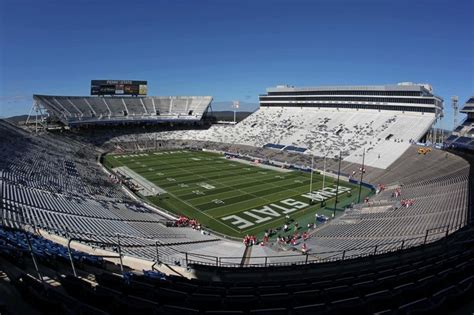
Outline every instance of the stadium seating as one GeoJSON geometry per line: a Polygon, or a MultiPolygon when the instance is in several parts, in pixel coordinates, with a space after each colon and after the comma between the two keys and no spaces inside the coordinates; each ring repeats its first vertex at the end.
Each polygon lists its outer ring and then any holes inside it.
{"type": "MultiPolygon", "coordinates": [[[[192,130],[161,132],[157,136],[161,139],[196,140],[235,144],[242,144],[257,147],[264,147],[270,144],[287,146],[288,148],[297,147],[294,151],[310,153],[319,156],[327,155],[332,158],[342,152],[343,158],[347,161],[356,163],[362,161],[362,150],[366,150],[366,164],[373,167],[386,168],[396,160],[401,154],[407,150],[411,142],[419,140],[427,131],[435,119],[434,115],[426,114],[392,112],[388,111],[322,109],[308,108],[283,108],[263,107],[236,125],[220,126],[216,125],[206,130],[192,130]]],[[[114,141],[124,141],[122,137],[114,141]]]]}
{"type": "Polygon", "coordinates": [[[4,122],[0,122],[1,139],[0,180],[1,221],[4,226],[19,227],[25,224],[68,238],[74,237],[108,243],[117,243],[117,234],[122,235],[122,244],[127,247],[123,252],[130,255],[150,259],[156,259],[155,245],[157,241],[161,244],[174,244],[174,249],[164,246],[160,247],[161,258],[171,262],[184,259],[182,252],[193,250],[197,251],[204,250],[212,245],[218,249],[220,245],[210,244],[209,241],[220,243],[218,238],[202,234],[189,228],[169,228],[164,225],[169,219],[134,201],[122,192],[118,186],[112,183],[95,162],[96,151],[92,148],[76,143],[61,142],[49,136],[36,137],[26,134],[4,122]],[[46,149],[53,146],[54,150],[46,149]]]}
{"type": "MultiPolygon", "coordinates": [[[[437,312],[444,313],[459,304],[472,299],[474,290],[472,226],[457,231],[468,222],[472,190],[469,185],[472,170],[466,160],[445,151],[434,150],[426,155],[418,155],[412,146],[391,167],[391,171],[369,170],[366,178],[373,183],[384,183],[388,188],[371,198],[370,204],[360,205],[316,229],[306,243],[314,252],[345,251],[346,257],[371,256],[335,263],[322,263],[315,267],[301,263],[305,256],[281,252],[274,248],[253,248],[253,256],[268,255],[268,263],[280,263],[286,267],[215,268],[216,257],[242,255],[242,245],[186,228],[166,227],[164,223],[169,219],[127,196],[100,168],[94,160],[100,149],[67,136],[61,137],[50,134],[33,136],[0,120],[0,205],[1,209],[0,256],[24,266],[26,255],[19,260],[17,251],[28,253],[27,234],[31,241],[33,252],[41,265],[68,264],[67,249],[47,239],[55,235],[65,238],[77,237],[83,240],[116,244],[119,233],[123,254],[151,261],[156,260],[158,247],[161,261],[194,269],[203,279],[190,280],[146,271],[143,275],[127,275],[123,278],[96,271],[81,279],[70,276],[57,277],[63,290],[59,291],[24,274],[14,279],[13,284],[37,308],[46,312],[55,309],[59,313],[74,311],[81,314],[129,313],[164,314],[306,314],[311,313],[338,314],[351,311],[363,314],[375,313],[420,314],[437,312]],[[401,244],[409,250],[391,255],[381,253],[401,249],[401,244]],[[415,200],[412,206],[402,208],[401,203],[405,199],[415,200]],[[428,237],[428,245],[411,248],[424,243],[424,236],[428,237]],[[401,189],[401,196],[393,197],[395,189],[401,189]],[[185,253],[196,254],[189,260],[185,260],[185,253]],[[42,233],[24,233],[25,228],[42,233]]],[[[249,148],[231,143],[222,146],[248,150],[252,156],[291,156],[270,138],[260,145],[270,144],[269,149],[249,148]]],[[[105,262],[98,257],[73,250],[74,261],[102,268],[105,262]]],[[[137,102],[126,108],[131,113],[145,113],[152,104],[137,102]]],[[[176,102],[179,111],[191,109],[194,103],[176,102]]],[[[345,161],[344,167],[347,172],[359,166],[345,161]]],[[[294,158],[303,165],[308,165],[308,156],[294,158]]],[[[107,107],[118,111],[120,103],[113,101],[107,107]]],[[[283,145],[301,148],[299,143],[288,142],[283,145]]],[[[65,100],[59,98],[55,105],[65,107],[65,100]]],[[[249,262],[262,263],[256,258],[249,257],[249,262]]],[[[116,252],[114,245],[103,247],[116,252]]],[[[74,115],[82,111],[83,102],[74,115]]],[[[164,106],[172,106],[171,99],[164,106]]],[[[328,258],[321,254],[318,259],[328,258]]],[[[93,109],[99,104],[90,104],[93,109]]]]}
{"type": "Polygon", "coordinates": [[[474,129],[473,130],[474,125],[474,121],[470,115],[468,113],[468,117],[458,126],[453,130],[453,136],[460,137],[464,137],[462,136],[470,137],[472,140],[474,129]]]}
{"type": "MultiPolygon", "coordinates": [[[[95,274],[95,282],[93,287],[89,280],[66,276],[59,279],[62,286],[72,299],[89,307],[116,314],[121,307],[128,312],[137,311],[148,314],[170,313],[175,314],[304,314],[312,313],[337,314],[353,310],[359,314],[389,313],[406,314],[442,313],[453,309],[471,299],[474,293],[472,231],[466,229],[460,237],[456,236],[450,240],[450,246],[437,245],[424,252],[408,252],[402,260],[395,255],[376,262],[364,258],[332,268],[332,264],[313,269],[314,275],[308,274],[308,270],[291,267],[294,276],[286,279],[277,278],[279,274],[283,275],[285,269],[269,269],[276,278],[259,281],[244,280],[228,281],[211,281],[204,279],[188,279],[176,276],[171,276],[145,271],[143,275],[128,273],[121,277],[105,272],[95,274]]],[[[250,279],[254,276],[258,277],[255,269],[240,269],[239,274],[250,279]]],[[[43,289],[30,277],[22,280],[27,282],[41,293],[43,289]]],[[[231,276],[231,272],[227,270],[226,274],[231,276]]]]}
{"type": "MultiPolygon", "coordinates": [[[[336,314],[350,310],[362,315],[382,312],[403,314],[445,313],[472,299],[474,292],[474,273],[473,228],[468,227],[449,237],[445,242],[433,244],[421,250],[416,249],[377,258],[363,258],[338,264],[326,264],[311,269],[295,266],[261,269],[262,275],[255,269],[249,268],[217,271],[224,278],[221,282],[205,279],[190,279],[145,270],[142,275],[127,272],[122,277],[95,269],[94,274],[82,279],[63,274],[57,278],[64,291],[47,284],[42,284],[32,276],[25,274],[13,279],[13,283],[20,293],[38,309],[51,312],[50,306],[64,311],[73,307],[89,314],[138,312],[149,314],[173,313],[178,314],[200,313],[211,314],[305,314],[309,312],[336,314]],[[291,271],[292,277],[284,276],[291,271]],[[273,275],[266,279],[265,273],[273,275]]],[[[59,259],[55,264],[68,262],[65,248],[28,233],[33,246],[33,251],[42,267],[59,259]]],[[[0,229],[0,257],[11,259],[18,248],[26,252],[28,247],[24,232],[0,229]]],[[[100,259],[75,251],[73,256],[76,261],[82,260],[89,265],[102,266],[100,259]]],[[[203,266],[202,271],[210,268],[203,266]]]]}
{"type": "MultiPolygon", "coordinates": [[[[242,255],[242,246],[187,229],[164,227],[166,218],[131,200],[99,169],[93,157],[98,153],[95,148],[67,137],[61,138],[50,135],[33,137],[5,123],[0,123],[3,134],[1,155],[16,158],[2,160],[2,170],[0,174],[1,200],[4,206],[2,217],[7,225],[18,226],[19,221],[65,237],[75,237],[109,243],[117,243],[117,233],[123,235],[122,243],[126,254],[151,260],[156,259],[155,242],[171,245],[159,248],[161,259],[172,262],[179,261],[185,265],[184,252],[214,256],[242,255]]],[[[426,157],[415,155],[406,158],[414,163],[397,161],[394,165],[398,173],[383,172],[377,177],[370,173],[366,175],[369,180],[394,186],[373,198],[372,202],[383,202],[391,208],[386,211],[372,212],[370,207],[359,207],[318,229],[307,242],[309,248],[319,252],[340,251],[352,248],[363,248],[350,252],[355,255],[373,251],[375,246],[381,251],[398,246],[401,241],[416,238],[419,244],[427,230],[449,225],[449,233],[462,226],[466,219],[467,200],[468,164],[462,159],[452,155],[447,160],[444,152],[433,151],[426,157]],[[414,206],[407,208],[399,207],[400,200],[407,198],[415,199],[414,206]],[[404,184],[403,195],[398,198],[390,198],[394,188],[404,184]]],[[[301,261],[301,257],[271,258],[283,254],[278,249],[266,248],[262,251],[255,249],[254,256],[267,255],[269,263],[297,260],[301,261]]],[[[445,235],[441,232],[428,239],[432,241],[445,235]]],[[[200,258],[192,257],[205,263],[211,258],[200,258]]],[[[257,258],[254,263],[263,263],[257,258]]]]}
{"type": "Polygon", "coordinates": [[[79,97],[57,96],[34,95],[35,101],[41,104],[49,111],[67,125],[78,125],[88,123],[140,121],[183,120],[200,120],[203,115],[212,101],[212,97],[208,96],[201,97],[197,96],[161,97],[79,97]]]}
{"type": "Polygon", "coordinates": [[[379,245],[378,250],[385,250],[381,244],[386,244],[385,249],[397,247],[404,241],[407,246],[418,237],[418,241],[424,241],[423,237],[428,231],[429,237],[440,238],[447,232],[452,232],[465,224],[468,220],[469,196],[469,177],[470,167],[466,161],[453,155],[440,151],[433,151],[430,157],[412,155],[411,162],[404,159],[396,162],[392,167],[397,170],[396,174],[387,173],[377,177],[367,177],[375,183],[384,183],[388,188],[371,198],[369,204],[356,206],[353,210],[349,210],[342,216],[318,229],[307,243],[310,247],[317,248],[322,251],[337,249],[343,250],[358,247],[366,247],[358,253],[374,251],[375,246],[379,245]],[[401,206],[402,200],[413,200],[413,205],[408,207],[401,206]],[[394,198],[393,194],[396,189],[402,190],[400,196],[394,198]]]}

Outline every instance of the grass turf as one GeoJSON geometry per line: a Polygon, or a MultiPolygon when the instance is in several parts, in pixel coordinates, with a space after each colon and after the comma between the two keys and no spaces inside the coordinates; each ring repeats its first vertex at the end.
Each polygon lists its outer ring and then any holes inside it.
{"type": "MultiPolygon", "coordinates": [[[[261,236],[266,229],[281,227],[287,221],[285,209],[290,212],[291,221],[299,223],[300,228],[315,222],[315,213],[331,216],[334,210],[335,196],[328,196],[324,203],[318,202],[310,205],[310,198],[302,196],[310,191],[310,174],[298,171],[285,172],[242,163],[235,160],[225,159],[223,155],[208,152],[176,150],[178,151],[163,151],[124,155],[106,155],[104,162],[105,166],[112,168],[120,166],[126,166],[167,192],[158,196],[142,197],[152,203],[173,213],[197,219],[202,225],[214,231],[233,237],[241,237],[247,234],[261,236]],[[245,221],[239,223],[239,218],[245,221]]],[[[336,214],[341,213],[344,207],[358,199],[358,186],[341,181],[339,185],[351,189],[351,192],[339,193],[336,214]]],[[[315,172],[313,176],[312,191],[320,190],[323,186],[323,177],[315,172]]],[[[326,176],[324,188],[336,187],[336,180],[326,176]]],[[[362,187],[362,198],[370,194],[370,189],[362,187]]]]}

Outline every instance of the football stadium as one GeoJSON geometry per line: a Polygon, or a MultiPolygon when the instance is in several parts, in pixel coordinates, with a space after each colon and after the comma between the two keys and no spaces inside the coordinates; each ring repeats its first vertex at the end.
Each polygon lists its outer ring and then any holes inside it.
{"type": "Polygon", "coordinates": [[[54,306],[65,312],[82,313],[213,314],[290,314],[339,313],[352,310],[362,313],[428,313],[446,310],[454,304],[471,299],[473,290],[472,206],[472,98],[462,107],[468,116],[445,142],[432,125],[443,115],[443,99],[435,95],[430,84],[403,83],[380,86],[337,86],[302,88],[279,86],[260,96],[260,108],[240,122],[225,125],[209,119],[212,96],[103,95],[135,81],[108,80],[108,90],[92,85],[91,96],[58,96],[34,95],[33,113],[23,125],[1,120],[1,261],[21,268],[11,282],[43,312],[54,306]]]}
{"type": "Polygon", "coordinates": [[[474,314],[474,85],[472,1],[333,1],[278,0],[126,1],[1,0],[0,13],[0,315],[116,315],[129,314],[162,315],[301,315],[376,314],[381,315],[474,314]]]}

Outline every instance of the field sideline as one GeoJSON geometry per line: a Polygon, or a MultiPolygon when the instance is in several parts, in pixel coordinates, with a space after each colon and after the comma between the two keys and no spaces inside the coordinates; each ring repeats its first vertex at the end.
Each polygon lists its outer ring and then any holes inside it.
{"type": "MultiPolygon", "coordinates": [[[[282,172],[227,159],[222,155],[208,152],[176,150],[123,155],[106,155],[104,163],[109,168],[125,166],[167,192],[157,196],[142,197],[150,202],[171,212],[196,219],[203,225],[214,231],[235,237],[241,237],[247,234],[262,235],[265,229],[276,228],[284,224],[286,215],[299,222],[301,226],[314,221],[315,213],[331,216],[334,206],[336,187],[334,178],[326,177],[324,191],[322,176],[315,172],[313,176],[312,192],[310,195],[310,174],[298,171],[282,172]],[[319,201],[310,205],[310,198],[319,201]],[[326,208],[320,203],[324,200],[326,208]]],[[[346,205],[357,200],[358,186],[340,181],[339,190],[338,213],[346,205]]],[[[370,190],[363,187],[362,196],[370,195],[370,190]]]]}

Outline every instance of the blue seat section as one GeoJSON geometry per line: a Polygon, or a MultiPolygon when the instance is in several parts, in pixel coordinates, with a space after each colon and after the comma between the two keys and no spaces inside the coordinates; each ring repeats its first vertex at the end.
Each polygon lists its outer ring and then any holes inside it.
{"type": "Polygon", "coordinates": [[[263,146],[265,148],[276,149],[280,150],[284,148],[286,146],[284,145],[269,143],[268,143],[263,146]]]}
{"type": "Polygon", "coordinates": [[[447,141],[447,145],[454,148],[472,150],[474,151],[474,138],[466,137],[462,136],[455,139],[455,140],[448,143],[447,141]]]}
{"type": "Polygon", "coordinates": [[[460,138],[456,139],[455,143],[460,144],[466,144],[472,141],[474,139],[467,137],[458,137],[460,138]]]}
{"type": "Polygon", "coordinates": [[[445,141],[446,144],[450,144],[455,141],[458,137],[459,136],[454,135],[450,135],[445,141]]]}
{"type": "Polygon", "coordinates": [[[286,151],[292,151],[304,153],[307,149],[307,148],[298,147],[294,146],[287,146],[283,149],[286,151]]]}
{"type": "MultiPolygon", "coordinates": [[[[69,261],[69,254],[67,248],[37,235],[26,232],[13,231],[0,227],[0,254],[11,255],[18,251],[29,251],[27,236],[29,237],[34,255],[40,259],[47,259],[69,261]]],[[[72,258],[77,262],[84,262],[91,265],[102,266],[103,264],[103,258],[101,257],[90,255],[89,254],[71,249],[72,258]]]]}

